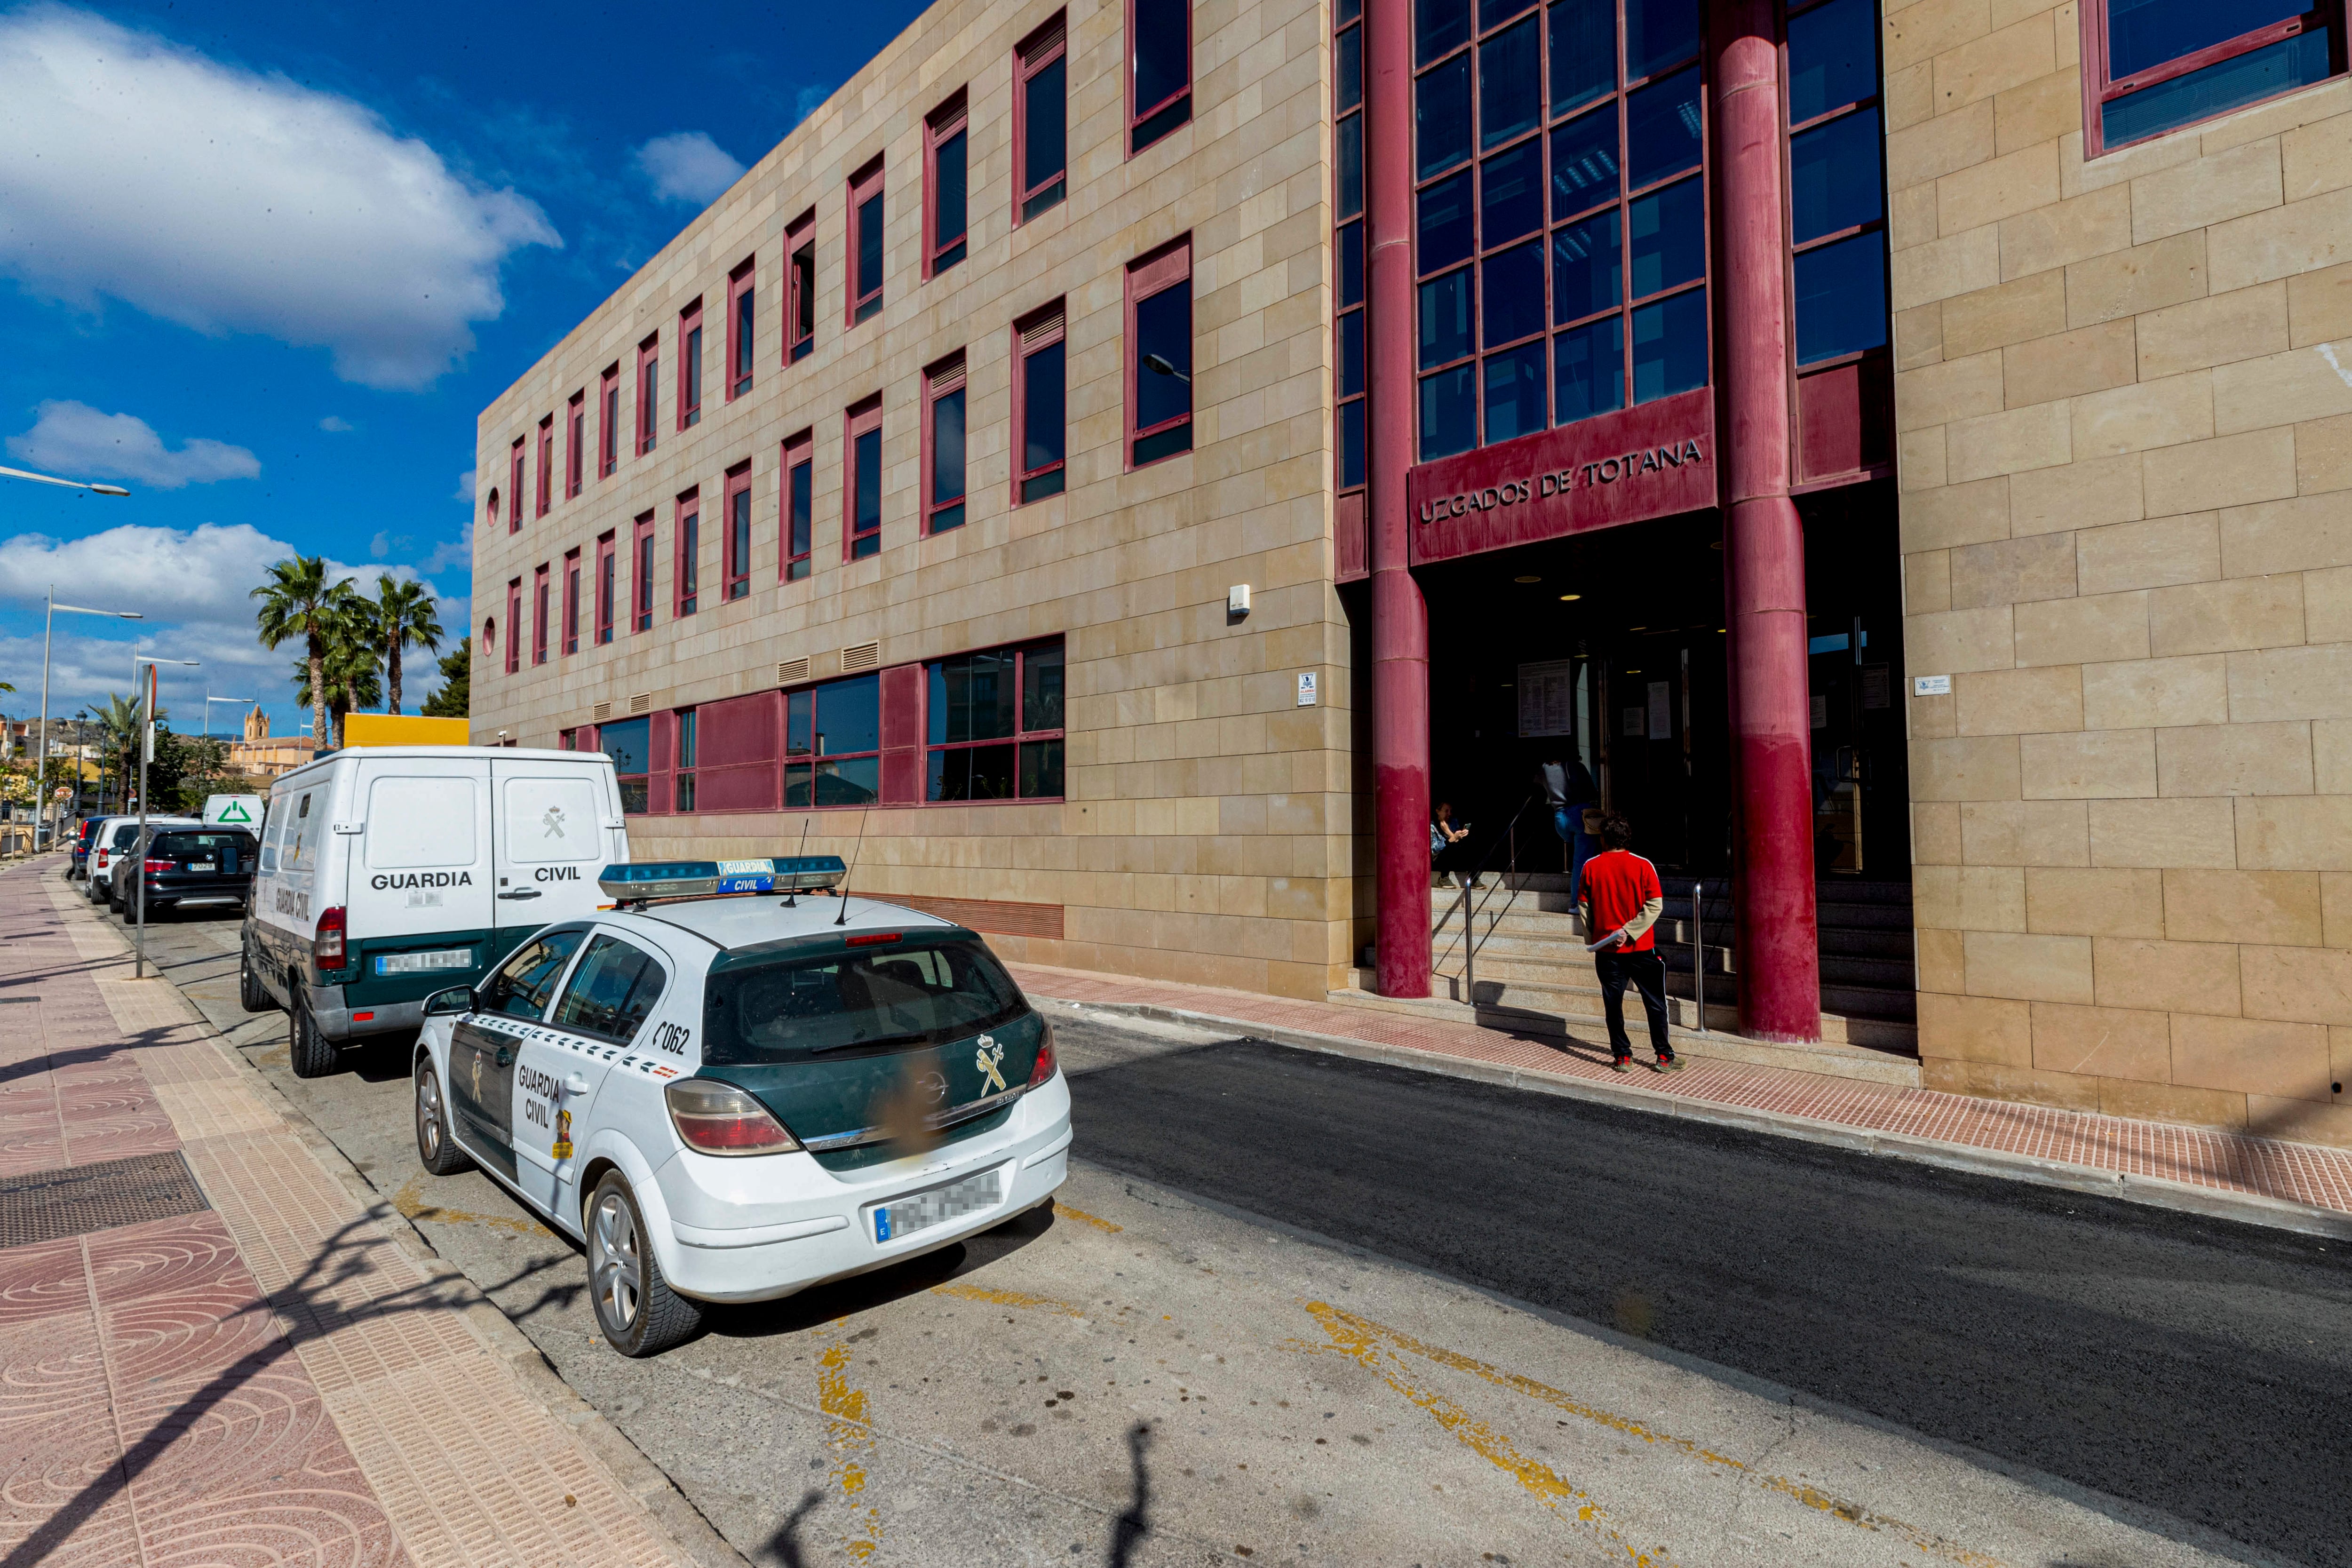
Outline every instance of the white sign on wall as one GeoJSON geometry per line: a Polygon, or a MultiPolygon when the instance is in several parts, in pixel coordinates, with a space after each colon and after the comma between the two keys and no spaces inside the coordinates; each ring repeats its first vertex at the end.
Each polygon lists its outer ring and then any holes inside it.
{"type": "Polygon", "coordinates": [[[1574,706],[1573,661],[1564,660],[1517,665],[1516,689],[1518,701],[1518,733],[1521,738],[1566,737],[1573,734],[1574,706]]]}
{"type": "Polygon", "coordinates": [[[1951,687],[1949,675],[1935,675],[1915,677],[1915,695],[1921,697],[1950,694],[1951,687]]]}
{"type": "Polygon", "coordinates": [[[1318,700],[1318,672],[1309,670],[1297,673],[1296,705],[1300,707],[1316,706],[1318,700]]]}

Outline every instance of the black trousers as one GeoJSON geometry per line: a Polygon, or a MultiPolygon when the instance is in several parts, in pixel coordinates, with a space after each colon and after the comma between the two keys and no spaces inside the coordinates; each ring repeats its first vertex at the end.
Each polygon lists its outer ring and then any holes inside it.
{"type": "Polygon", "coordinates": [[[1603,994],[1604,1011],[1613,1057],[1623,1058],[1633,1055],[1623,1016],[1624,992],[1629,982],[1638,990],[1647,1018],[1652,1047],[1659,1060],[1670,1058],[1673,1054],[1668,1037],[1668,1016],[1664,994],[1663,958],[1654,951],[1624,952],[1612,948],[1595,954],[1596,969],[1603,994]]]}

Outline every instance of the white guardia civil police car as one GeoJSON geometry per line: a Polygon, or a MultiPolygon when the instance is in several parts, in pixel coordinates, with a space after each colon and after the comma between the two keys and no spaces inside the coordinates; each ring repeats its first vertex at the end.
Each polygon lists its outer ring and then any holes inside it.
{"type": "Polygon", "coordinates": [[[478,984],[429,996],[413,1068],[417,1144],[426,1170],[446,1174],[474,1163],[587,1248],[594,1306],[604,1335],[625,1355],[655,1355],[697,1331],[703,1302],[765,1300],[934,1250],[1047,1201],[1066,1178],[1070,1098],[1055,1062],[1051,1028],[972,931],[875,900],[803,896],[836,886],[845,874],[837,856],[607,867],[599,882],[614,907],[537,931],[478,984]]]}

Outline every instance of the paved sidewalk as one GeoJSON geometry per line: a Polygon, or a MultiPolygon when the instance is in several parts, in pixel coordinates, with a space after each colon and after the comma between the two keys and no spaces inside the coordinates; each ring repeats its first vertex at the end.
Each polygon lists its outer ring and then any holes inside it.
{"type": "MultiPolygon", "coordinates": [[[[1238,1031],[1327,1049],[1350,1048],[1413,1065],[1491,1078],[1521,1075],[1532,1085],[1661,1102],[1659,1108],[1737,1112],[1796,1131],[1836,1131],[1919,1142],[1916,1152],[1967,1152],[2094,1176],[2127,1196],[2153,1196],[2145,1183],[2170,1184],[2168,1206],[2200,1207],[2199,1193],[2242,1203],[2250,1218],[2260,1205],[2296,1205],[2336,1229],[2336,1215],[2352,1215],[2352,1152],[2243,1134],[1879,1085],[1749,1064],[1690,1057],[1685,1069],[1669,1078],[1642,1070],[1630,1079],[1611,1069],[1605,1041],[1513,1033],[1364,1008],[1081,971],[1017,964],[1011,968],[1024,989],[1038,998],[1134,1008],[1225,1023],[1238,1031]]],[[[2294,1223],[2294,1210],[2281,1207],[2273,1217],[2294,1223]]]]}
{"type": "Polygon", "coordinates": [[[688,1561],[581,1437],[478,1336],[472,1295],[404,1253],[289,1124],[266,1085],[229,1052],[166,981],[132,979],[125,940],[60,879],[54,857],[0,872],[0,1564],[300,1564],[325,1567],[671,1564],[688,1561]]]}

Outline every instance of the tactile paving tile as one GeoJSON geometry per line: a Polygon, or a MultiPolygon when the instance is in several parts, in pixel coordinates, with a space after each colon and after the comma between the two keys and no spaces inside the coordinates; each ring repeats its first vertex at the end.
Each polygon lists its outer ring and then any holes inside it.
{"type": "Polygon", "coordinates": [[[0,1248],[21,1247],[205,1210],[210,1206],[184,1160],[177,1152],[120,1159],[0,1179],[0,1248]]]}

